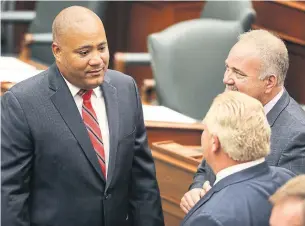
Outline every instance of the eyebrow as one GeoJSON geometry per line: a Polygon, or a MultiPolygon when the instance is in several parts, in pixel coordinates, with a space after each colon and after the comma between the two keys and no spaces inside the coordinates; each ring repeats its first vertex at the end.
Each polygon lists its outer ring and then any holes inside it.
{"type": "Polygon", "coordinates": [[[225,65],[235,71],[241,74],[241,75],[245,75],[246,77],[246,73],[245,73],[242,71],[234,67],[229,67],[227,63],[227,61],[225,61],[225,65]]]}
{"type": "MultiPolygon", "coordinates": [[[[77,50],[85,49],[88,48],[92,48],[92,45],[83,45],[85,46],[81,46],[76,49],[77,50]]],[[[100,43],[96,46],[100,46],[108,44],[106,43],[108,42],[104,41],[100,43]]]]}
{"type": "Polygon", "coordinates": [[[245,75],[246,77],[246,75],[247,74],[242,71],[234,67],[232,67],[233,70],[240,73],[241,75],[245,75]]]}

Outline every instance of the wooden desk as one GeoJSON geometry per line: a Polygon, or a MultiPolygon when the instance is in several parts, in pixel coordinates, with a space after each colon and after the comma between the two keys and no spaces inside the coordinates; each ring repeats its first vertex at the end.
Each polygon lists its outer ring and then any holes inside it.
{"type": "Polygon", "coordinates": [[[155,142],[159,141],[170,140],[174,141],[183,145],[196,145],[200,146],[201,144],[201,136],[203,129],[203,125],[199,123],[177,123],[163,122],[149,121],[145,121],[145,126],[146,126],[149,144],[152,148],[152,143],[155,142]]]}
{"type": "Polygon", "coordinates": [[[173,110],[164,106],[153,106],[143,105],[143,113],[145,124],[147,130],[149,145],[151,146],[153,142],[168,140],[172,140],[184,145],[200,145],[201,136],[203,129],[203,125],[196,120],[173,110]]]}
{"type": "Polygon", "coordinates": [[[154,158],[156,167],[156,173],[161,195],[163,212],[166,226],[175,226],[180,225],[181,220],[184,218],[185,214],[180,208],[180,201],[182,197],[188,189],[192,181],[194,175],[197,170],[197,167],[202,160],[202,151],[199,146],[183,146],[177,143],[170,141],[165,141],[163,142],[157,142],[152,144],[152,154],[154,158]]]}

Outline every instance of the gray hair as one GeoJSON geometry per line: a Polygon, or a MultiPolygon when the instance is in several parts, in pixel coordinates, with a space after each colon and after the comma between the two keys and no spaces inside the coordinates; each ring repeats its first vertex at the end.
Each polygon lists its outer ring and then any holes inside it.
{"type": "Polygon", "coordinates": [[[275,75],[278,78],[277,85],[283,85],[285,80],[286,75],[289,67],[289,62],[288,51],[284,43],[280,38],[266,30],[254,30],[244,33],[239,36],[239,43],[247,44],[253,47],[257,53],[259,58],[261,59],[260,76],[261,81],[271,75],[275,75]]]}

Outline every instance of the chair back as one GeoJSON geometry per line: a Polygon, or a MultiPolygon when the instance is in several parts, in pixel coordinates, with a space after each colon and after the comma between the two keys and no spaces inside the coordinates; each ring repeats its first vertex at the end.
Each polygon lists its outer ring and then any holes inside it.
{"type": "Polygon", "coordinates": [[[243,29],[238,21],[225,21],[210,19],[194,19],[176,24],[168,28],[161,32],[153,34],[148,37],[148,48],[151,55],[151,60],[153,73],[156,83],[156,91],[158,100],[160,104],[175,110],[186,115],[194,118],[200,120],[205,116],[215,96],[224,91],[225,86],[222,81],[225,70],[225,61],[231,48],[237,41],[238,36],[243,32],[243,29]]]}
{"type": "Polygon", "coordinates": [[[254,8],[253,10],[252,2],[249,0],[235,1],[216,1],[210,0],[212,1],[206,1],[206,4],[205,4],[201,14],[201,18],[213,19],[228,20],[233,20],[240,21],[244,30],[247,31],[251,29],[251,25],[252,25],[256,17],[256,14],[254,8]]]}

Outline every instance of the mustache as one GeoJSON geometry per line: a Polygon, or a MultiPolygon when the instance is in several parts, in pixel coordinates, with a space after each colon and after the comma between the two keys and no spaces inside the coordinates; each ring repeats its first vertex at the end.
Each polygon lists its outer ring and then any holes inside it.
{"type": "Polygon", "coordinates": [[[226,90],[237,91],[238,91],[238,88],[236,86],[232,85],[226,85],[226,90]]]}

